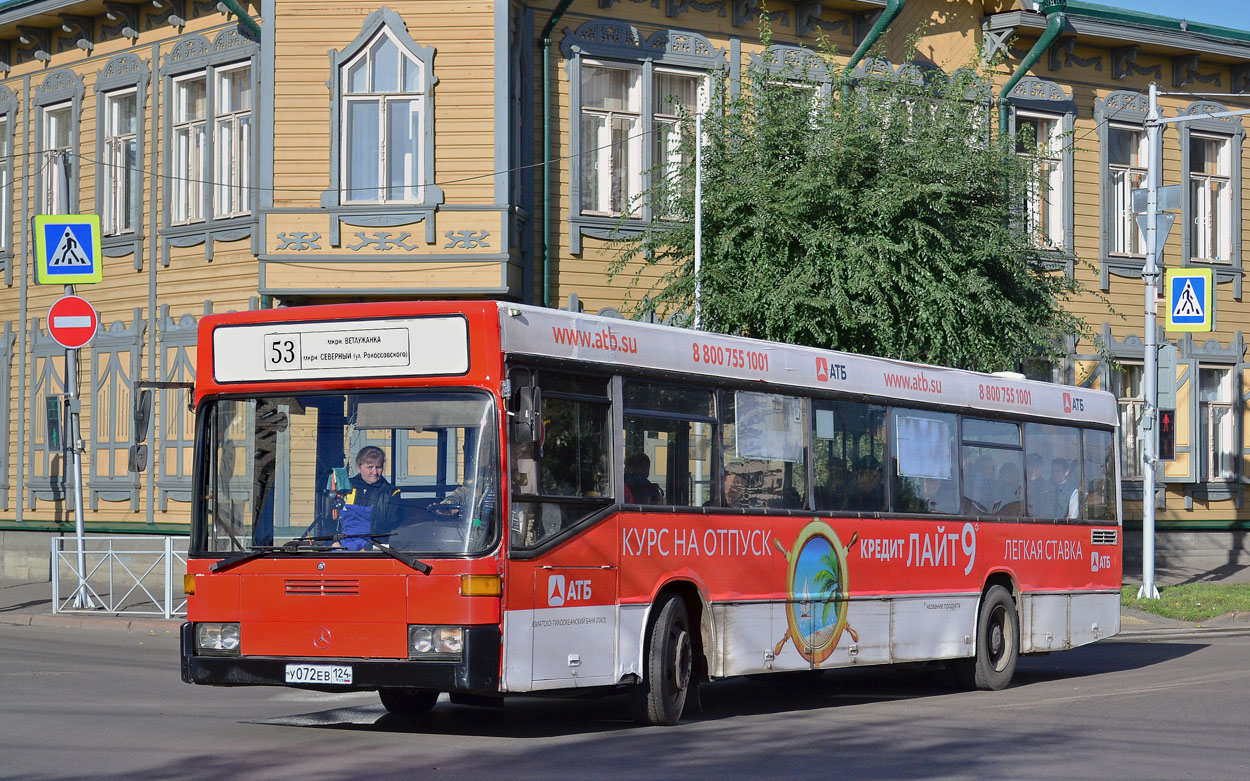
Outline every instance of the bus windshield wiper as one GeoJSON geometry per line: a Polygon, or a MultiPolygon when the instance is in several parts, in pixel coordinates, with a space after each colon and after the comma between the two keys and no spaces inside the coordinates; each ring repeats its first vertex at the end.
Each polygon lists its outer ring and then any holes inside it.
{"type": "Polygon", "coordinates": [[[412,556],[399,552],[381,540],[390,536],[389,534],[371,535],[346,535],[340,534],[325,536],[303,537],[291,540],[280,546],[254,546],[249,550],[221,560],[210,566],[210,572],[219,573],[271,554],[281,553],[292,555],[304,552],[324,552],[338,550],[327,546],[320,546],[301,544],[315,542],[338,541],[349,537],[367,539],[380,551],[422,574],[428,575],[432,573],[432,566],[412,556]]]}
{"type": "Polygon", "coordinates": [[[380,535],[352,535],[370,540],[377,549],[424,575],[430,575],[433,569],[431,565],[420,560],[413,556],[399,552],[388,544],[382,542],[377,538],[390,537],[389,533],[380,535]]]}
{"type": "Polygon", "coordinates": [[[272,553],[295,553],[296,549],[291,549],[284,546],[253,546],[251,549],[221,560],[210,566],[210,572],[219,573],[253,560],[261,558],[272,553]]]}

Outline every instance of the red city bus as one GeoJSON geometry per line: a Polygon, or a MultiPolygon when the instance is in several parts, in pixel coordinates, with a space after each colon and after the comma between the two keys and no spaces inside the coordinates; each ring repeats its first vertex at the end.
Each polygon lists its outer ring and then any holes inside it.
{"type": "Polygon", "coordinates": [[[675,724],[692,685],[729,676],[944,659],[971,688],[998,689],[1009,684],[1019,655],[1071,648],[1117,633],[1122,563],[1115,399],[1104,392],[505,303],[423,302],[293,308],[205,317],[199,332],[195,485],[181,674],[187,683],[378,691],[385,708],[404,713],[426,712],[443,692],[460,702],[549,690],[626,691],[639,723],[675,724]]]}

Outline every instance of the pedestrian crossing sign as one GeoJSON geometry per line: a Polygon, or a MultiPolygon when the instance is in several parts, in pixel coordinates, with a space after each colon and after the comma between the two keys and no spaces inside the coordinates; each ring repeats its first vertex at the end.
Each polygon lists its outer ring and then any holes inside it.
{"type": "Polygon", "coordinates": [[[1212,268],[1181,268],[1167,270],[1165,277],[1165,289],[1167,293],[1166,330],[1177,332],[1208,332],[1213,330],[1214,320],[1214,290],[1212,268]]]}
{"type": "Polygon", "coordinates": [[[85,284],[102,282],[101,218],[95,214],[75,215],[39,215],[34,217],[35,273],[37,284],[85,284]]]}

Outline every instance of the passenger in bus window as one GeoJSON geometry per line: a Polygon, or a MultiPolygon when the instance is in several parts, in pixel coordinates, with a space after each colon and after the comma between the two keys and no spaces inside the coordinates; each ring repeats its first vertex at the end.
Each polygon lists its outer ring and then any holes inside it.
{"type": "Polygon", "coordinates": [[[722,493],[719,503],[715,497],[708,500],[703,506],[746,507],[744,499],[744,479],[737,473],[727,471],[724,476],[722,493]]]}
{"type": "Polygon", "coordinates": [[[1077,518],[1079,510],[1079,488],[1078,479],[1072,475],[1071,463],[1067,459],[1055,458],[1052,462],[1052,480],[1055,485],[1055,509],[1053,517],[1058,518],[1077,518]]]}
{"type": "Polygon", "coordinates": [[[1021,480],[1018,468],[1019,462],[1014,463],[1008,462],[1002,464],[999,469],[998,487],[994,512],[1000,515],[1022,515],[1024,510],[1021,480]]]}
{"type": "Polygon", "coordinates": [[[1029,454],[1026,458],[1026,494],[1028,505],[1028,515],[1034,517],[1052,517],[1052,513],[1055,506],[1055,486],[1044,473],[1044,460],[1039,454],[1029,454]]]}
{"type": "Polygon", "coordinates": [[[850,507],[855,510],[871,512],[881,511],[885,509],[885,494],[884,481],[880,462],[874,456],[868,455],[860,458],[855,464],[852,480],[852,488],[853,498],[850,507]]]}
{"type": "Polygon", "coordinates": [[[919,512],[936,513],[950,513],[956,510],[954,480],[929,477],[919,478],[920,488],[920,505],[919,512]]]}
{"type": "Polygon", "coordinates": [[[372,543],[365,537],[350,535],[385,534],[393,530],[396,517],[395,503],[398,499],[399,490],[384,477],[385,465],[385,453],[380,447],[367,446],[360,449],[355,460],[357,473],[350,478],[350,488],[343,496],[343,506],[340,510],[340,532],[346,536],[339,542],[341,547],[350,550],[361,550],[372,543]]]}
{"type": "Polygon", "coordinates": [[[627,456],[625,460],[625,502],[630,504],[651,505],[664,504],[663,490],[649,480],[651,465],[650,459],[644,452],[637,452],[627,456]]]}
{"type": "Polygon", "coordinates": [[[994,459],[989,455],[982,453],[973,458],[971,472],[966,478],[965,495],[975,504],[975,509],[982,512],[989,511],[993,508],[996,496],[996,490],[994,472],[994,459]]]}

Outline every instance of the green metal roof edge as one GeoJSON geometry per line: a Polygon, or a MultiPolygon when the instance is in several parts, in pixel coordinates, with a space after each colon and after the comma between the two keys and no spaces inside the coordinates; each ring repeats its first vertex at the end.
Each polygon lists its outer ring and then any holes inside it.
{"type": "Polygon", "coordinates": [[[1182,33],[1192,33],[1246,43],[1250,43],[1250,31],[1213,25],[1179,18],[1149,14],[1074,0],[1044,0],[1038,8],[1043,12],[1060,11],[1072,16],[1131,24],[1182,33]]]}

